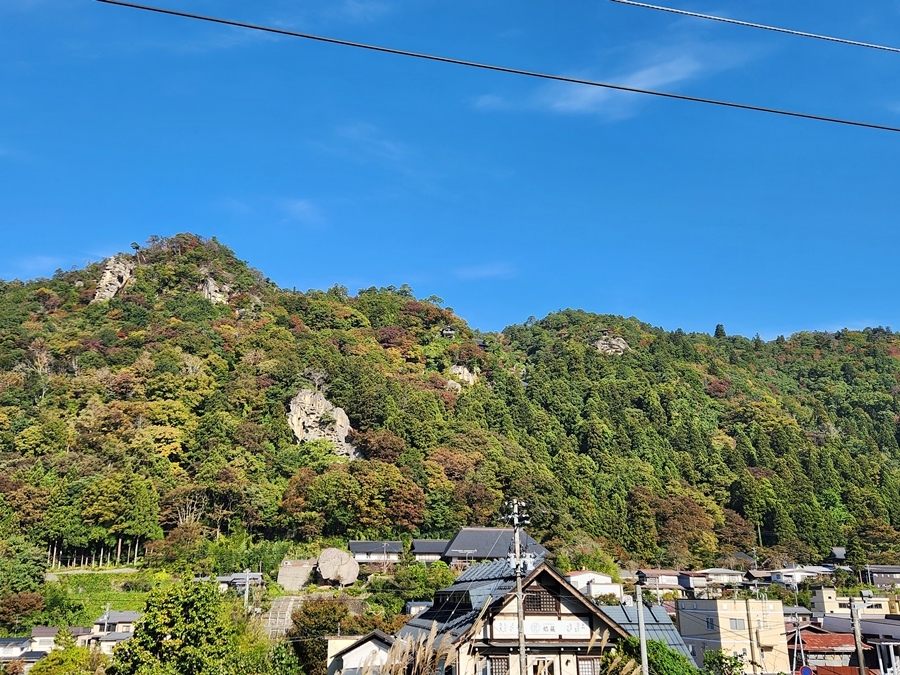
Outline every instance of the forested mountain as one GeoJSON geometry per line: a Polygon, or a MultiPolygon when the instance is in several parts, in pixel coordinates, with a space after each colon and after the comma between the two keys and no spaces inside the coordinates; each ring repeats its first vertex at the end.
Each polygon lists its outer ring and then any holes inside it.
{"type": "Polygon", "coordinates": [[[196,547],[220,534],[246,532],[259,541],[449,535],[462,525],[494,525],[504,499],[517,496],[531,504],[532,533],[557,551],[595,540],[620,559],[684,567],[710,565],[734,552],[760,546],[760,560],[815,562],[834,545],[847,545],[873,563],[899,560],[900,476],[898,438],[900,339],[888,329],[800,334],[776,340],[671,332],[628,318],[567,310],[492,334],[478,334],[437,299],[417,300],[409,287],[297,292],[278,288],[216,241],[185,234],[151,240],[110,264],[59,272],[51,279],[0,282],[0,547],[8,552],[33,543],[60,560],[129,557],[146,543],[149,563],[191,565],[196,547]],[[302,389],[316,391],[347,412],[360,459],[340,458],[326,441],[299,443],[286,418],[291,399],[302,389]],[[449,385],[451,366],[475,382],[449,385]]]}

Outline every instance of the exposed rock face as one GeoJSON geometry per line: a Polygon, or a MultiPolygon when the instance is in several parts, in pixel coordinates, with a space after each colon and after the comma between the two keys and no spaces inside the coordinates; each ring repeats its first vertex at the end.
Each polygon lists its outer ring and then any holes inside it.
{"type": "Polygon", "coordinates": [[[198,290],[206,299],[215,304],[227,304],[232,290],[228,284],[217,282],[213,277],[209,275],[207,270],[201,269],[206,275],[202,281],[198,290]]]}
{"type": "Polygon", "coordinates": [[[325,399],[322,393],[303,388],[291,401],[288,422],[299,442],[305,442],[320,439],[327,440],[334,445],[335,453],[353,459],[359,456],[357,449],[345,440],[351,428],[348,417],[343,409],[335,406],[325,399]]]}
{"type": "Polygon", "coordinates": [[[460,393],[462,390],[462,385],[458,382],[454,380],[448,380],[445,385],[445,389],[454,393],[460,393]]]}
{"type": "Polygon", "coordinates": [[[631,348],[626,341],[620,337],[611,337],[596,341],[594,345],[599,351],[605,354],[612,354],[621,355],[631,348]]]}
{"type": "Polygon", "coordinates": [[[456,378],[467,385],[472,386],[477,382],[477,376],[470,371],[466,366],[454,365],[450,367],[450,375],[456,378]]]}
{"type": "Polygon", "coordinates": [[[111,300],[132,278],[135,264],[131,258],[125,255],[117,255],[107,259],[104,263],[103,271],[92,302],[111,300]]]}

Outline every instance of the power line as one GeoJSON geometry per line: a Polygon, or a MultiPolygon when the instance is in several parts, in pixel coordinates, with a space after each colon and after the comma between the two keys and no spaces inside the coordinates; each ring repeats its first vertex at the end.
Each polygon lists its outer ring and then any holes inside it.
{"type": "Polygon", "coordinates": [[[100,2],[152,12],[276,34],[402,56],[547,80],[581,85],[706,104],[844,125],[900,133],[900,128],[891,126],[760,106],[633,87],[520,69],[386,47],[260,25],[127,2],[123,0],[96,0],[100,2]]]}
{"type": "Polygon", "coordinates": [[[900,53],[900,48],[870,43],[812,33],[733,19],[712,15],[703,14],[680,9],[643,3],[632,0],[611,0],[613,2],[689,16],[771,31],[834,42],[873,49],[900,53]]]}

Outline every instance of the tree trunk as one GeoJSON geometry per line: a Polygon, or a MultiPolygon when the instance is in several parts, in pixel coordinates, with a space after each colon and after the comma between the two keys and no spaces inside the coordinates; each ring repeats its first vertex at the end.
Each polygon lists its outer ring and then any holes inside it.
{"type": "Polygon", "coordinates": [[[132,557],[131,554],[132,541],[130,540],[129,540],[128,545],[126,556],[126,561],[129,563],[132,557]]]}
{"type": "Polygon", "coordinates": [[[119,566],[121,557],[122,545],[122,538],[121,535],[118,539],[117,553],[116,562],[116,566],[119,566]]]}

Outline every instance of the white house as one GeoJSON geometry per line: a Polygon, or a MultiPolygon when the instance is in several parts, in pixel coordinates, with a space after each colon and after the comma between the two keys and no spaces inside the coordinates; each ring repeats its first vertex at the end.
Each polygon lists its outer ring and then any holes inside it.
{"type": "Polygon", "coordinates": [[[565,579],[573,586],[586,595],[593,598],[603,595],[612,595],[620,601],[623,597],[623,589],[622,584],[613,582],[611,576],[597,572],[584,570],[570,572],[565,575],[565,579]]]}
{"type": "Polygon", "coordinates": [[[744,579],[744,572],[725,568],[709,568],[698,571],[705,575],[710,583],[725,586],[737,586],[741,585],[744,579]]]}

